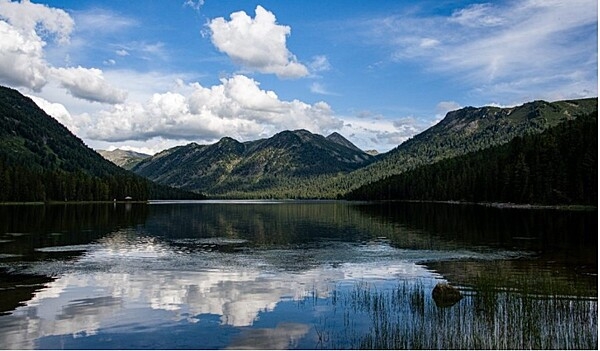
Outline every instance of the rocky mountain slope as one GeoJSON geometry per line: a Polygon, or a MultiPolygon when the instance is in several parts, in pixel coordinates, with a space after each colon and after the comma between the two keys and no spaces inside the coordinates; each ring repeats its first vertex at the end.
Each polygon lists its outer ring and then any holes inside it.
{"type": "Polygon", "coordinates": [[[326,137],[303,130],[281,132],[270,138],[242,143],[226,136],[213,145],[200,145],[193,143],[164,151],[152,157],[142,161],[132,169],[136,173],[160,183],[189,190],[205,192],[214,195],[226,195],[232,192],[245,192],[262,191],[276,187],[289,186],[299,180],[325,175],[347,173],[373,162],[375,158],[361,150],[337,133],[326,137]]]}
{"type": "Polygon", "coordinates": [[[147,158],[151,157],[151,155],[136,152],[128,150],[115,149],[111,151],[105,150],[96,150],[99,154],[116,165],[125,169],[130,170],[141,161],[147,158]]]}

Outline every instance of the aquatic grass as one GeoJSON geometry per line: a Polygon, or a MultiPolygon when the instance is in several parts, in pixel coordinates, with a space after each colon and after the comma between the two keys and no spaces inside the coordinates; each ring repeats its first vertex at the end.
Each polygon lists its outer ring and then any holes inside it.
{"type": "Polygon", "coordinates": [[[336,291],[336,311],[343,311],[343,328],[335,328],[335,323],[331,321],[320,326],[320,333],[328,336],[327,343],[320,343],[319,348],[396,349],[598,349],[598,318],[597,297],[567,297],[555,295],[542,295],[524,291],[502,290],[493,285],[481,290],[461,288],[465,297],[453,307],[439,308],[431,297],[431,288],[419,282],[401,282],[394,288],[379,287],[374,284],[358,283],[353,288],[336,291]],[[352,322],[360,319],[364,322],[352,322]]]}

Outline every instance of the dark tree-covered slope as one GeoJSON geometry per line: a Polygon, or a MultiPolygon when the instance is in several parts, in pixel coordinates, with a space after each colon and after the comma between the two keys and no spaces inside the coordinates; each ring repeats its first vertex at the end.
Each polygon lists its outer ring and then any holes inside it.
{"type": "Polygon", "coordinates": [[[304,131],[285,131],[267,139],[242,143],[226,137],[214,145],[202,145],[192,144],[168,150],[140,163],[133,171],[161,183],[190,190],[205,191],[215,196],[246,198],[337,198],[363,185],[431,163],[506,143],[518,136],[539,133],[564,121],[570,120],[597,110],[597,98],[552,102],[536,101],[510,108],[488,107],[475,108],[469,107],[448,113],[442,121],[387,153],[374,157],[366,154],[336,132],[327,138],[304,131]]]}
{"type": "Polygon", "coordinates": [[[327,174],[348,173],[372,162],[376,158],[367,154],[339,135],[326,138],[303,130],[281,132],[270,138],[242,143],[227,137],[212,145],[199,145],[194,143],[167,150],[141,162],[132,169],[136,173],[163,184],[220,196],[243,196],[242,193],[250,194],[267,193],[275,188],[290,186],[302,179],[309,179],[327,174]]]}
{"type": "Polygon", "coordinates": [[[369,184],[363,186],[346,195],[348,199],[375,200],[453,200],[483,202],[501,202],[547,204],[576,204],[597,206],[598,157],[597,112],[595,111],[574,120],[568,120],[541,133],[527,135],[515,138],[507,144],[447,159],[369,184]]]}
{"type": "Polygon", "coordinates": [[[284,193],[293,195],[302,193],[304,197],[337,198],[363,185],[374,182],[389,176],[405,172],[421,165],[431,164],[440,160],[503,144],[518,136],[539,133],[566,120],[570,120],[597,110],[597,98],[552,102],[536,101],[510,108],[488,107],[475,108],[469,107],[449,112],[442,121],[384,154],[378,155],[377,161],[347,174],[328,175],[304,180],[291,184],[286,189],[280,188],[272,190],[276,194],[284,193]]]}
{"type": "Polygon", "coordinates": [[[108,161],[87,146],[67,129],[43,111],[30,99],[10,88],[0,87],[0,201],[101,200],[123,199],[127,196],[140,200],[151,198],[200,198],[200,195],[160,186],[121,168],[108,161]]]}
{"type": "Polygon", "coordinates": [[[444,119],[437,124],[405,142],[389,152],[381,156],[380,160],[367,167],[354,172],[348,176],[351,180],[345,180],[345,184],[351,184],[351,189],[341,189],[347,191],[362,185],[430,163],[497,145],[503,144],[518,136],[539,133],[564,121],[574,119],[578,116],[585,115],[597,110],[598,98],[554,102],[536,101],[510,108],[486,107],[477,108],[468,107],[454,111],[448,112],[444,119]]]}

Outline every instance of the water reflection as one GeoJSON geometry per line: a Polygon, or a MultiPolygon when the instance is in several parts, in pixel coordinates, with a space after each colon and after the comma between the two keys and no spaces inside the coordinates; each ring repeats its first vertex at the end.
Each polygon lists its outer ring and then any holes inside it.
{"type": "MultiPolygon", "coordinates": [[[[460,246],[485,246],[493,248],[518,248],[551,255],[568,253],[575,260],[577,255],[583,261],[597,262],[597,238],[598,218],[597,211],[561,211],[557,210],[498,208],[473,205],[451,205],[440,203],[385,203],[354,206],[360,213],[386,225],[392,224],[424,234],[433,242],[448,240],[460,246]]],[[[402,234],[399,230],[400,237],[393,237],[393,240],[399,240],[398,245],[404,246],[402,234]]]]}
{"type": "MultiPolygon", "coordinates": [[[[196,348],[313,348],[323,344],[323,334],[315,325],[325,324],[336,330],[332,335],[352,324],[359,334],[370,329],[370,317],[361,312],[336,311],[337,296],[364,284],[377,287],[367,295],[406,281],[430,289],[441,279],[449,280],[472,292],[485,277],[482,273],[491,272],[501,287],[514,287],[514,276],[518,283],[547,271],[554,290],[558,281],[566,295],[594,295],[596,278],[588,246],[598,240],[589,234],[596,213],[556,213],[543,224],[543,215],[520,212],[493,212],[466,208],[429,207],[418,204],[359,205],[341,202],[321,203],[176,203],[155,205],[133,204],[129,209],[119,205],[81,206],[0,207],[0,217],[6,220],[0,234],[0,271],[0,296],[12,296],[12,302],[3,309],[11,314],[0,318],[0,348],[196,348]],[[578,258],[565,262],[570,257],[557,248],[564,235],[566,222],[578,237],[565,244],[567,252],[579,252],[578,258]],[[561,260],[552,259],[559,271],[545,269],[548,259],[558,252],[561,260]],[[14,220],[13,211],[33,220],[29,224],[14,220]],[[575,280],[586,282],[585,289],[573,290],[575,280]],[[546,241],[516,239],[540,237],[546,241]],[[514,227],[510,228],[510,213],[514,218],[514,227]],[[586,266],[585,272],[571,268],[586,266]]],[[[327,347],[351,347],[356,344],[333,344],[327,347]]]]}
{"type": "MultiPolygon", "coordinates": [[[[0,344],[9,348],[34,348],[33,341],[52,335],[91,336],[103,331],[118,329],[131,333],[137,328],[158,330],[180,322],[194,324],[218,316],[220,325],[247,327],[254,325],[260,314],[271,312],[283,301],[301,301],[308,297],[319,299],[329,297],[332,286],[345,280],[352,281],[373,278],[387,279],[391,276],[404,278],[429,274],[426,270],[412,264],[398,263],[379,269],[359,264],[345,264],[336,268],[326,267],[293,273],[283,271],[261,270],[260,266],[243,268],[239,266],[234,270],[225,268],[197,271],[166,270],[155,267],[147,271],[137,269],[135,273],[121,272],[132,267],[122,267],[120,262],[112,262],[110,266],[97,267],[92,273],[86,263],[92,257],[98,257],[99,252],[94,252],[89,256],[84,257],[77,266],[70,269],[79,273],[66,273],[42,290],[24,307],[17,308],[10,316],[0,320],[0,344]]],[[[273,330],[261,329],[245,332],[232,346],[241,346],[242,340],[255,340],[259,336],[279,334],[279,342],[277,338],[269,340],[271,346],[279,348],[281,342],[305,333],[310,327],[296,323],[280,324],[273,330]]],[[[33,266],[32,270],[45,270],[33,266]]]]}

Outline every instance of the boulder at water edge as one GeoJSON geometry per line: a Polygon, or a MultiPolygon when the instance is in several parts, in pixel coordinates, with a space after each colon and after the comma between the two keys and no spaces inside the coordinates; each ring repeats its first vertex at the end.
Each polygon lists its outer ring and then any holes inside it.
{"type": "Polygon", "coordinates": [[[463,298],[459,290],[447,283],[438,283],[434,288],[432,292],[432,296],[435,302],[438,307],[449,307],[455,304],[463,298]]]}

